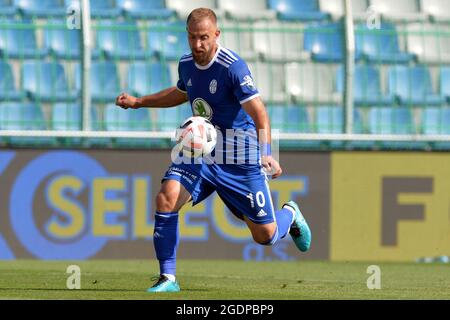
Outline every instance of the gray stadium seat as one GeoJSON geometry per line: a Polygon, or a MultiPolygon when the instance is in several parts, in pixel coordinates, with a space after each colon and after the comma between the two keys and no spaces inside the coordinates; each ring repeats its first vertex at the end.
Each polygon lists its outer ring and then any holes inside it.
{"type": "Polygon", "coordinates": [[[262,62],[256,62],[254,63],[250,63],[248,64],[254,80],[264,102],[269,103],[281,103],[285,102],[288,97],[285,90],[284,81],[284,71],[283,64],[268,63],[262,62]],[[275,82],[274,79],[279,79],[275,82]]]}
{"type": "Polygon", "coordinates": [[[399,22],[403,21],[407,22],[418,21],[424,21],[427,19],[427,15],[420,11],[419,4],[417,0],[394,0],[396,1],[388,0],[370,0],[370,7],[376,12],[380,13],[383,19],[389,21],[399,22]]]}
{"type": "Polygon", "coordinates": [[[215,0],[197,0],[193,1],[179,0],[166,0],[166,6],[168,9],[175,10],[180,19],[185,20],[193,9],[202,7],[207,8],[213,9],[219,19],[223,15],[223,11],[217,8],[215,0]]]}
{"type": "MultiPolygon", "coordinates": [[[[321,11],[326,12],[330,14],[333,20],[338,20],[343,17],[345,9],[344,4],[344,0],[332,0],[334,1],[326,0],[319,0],[319,6],[321,11]]],[[[353,19],[359,21],[367,19],[368,15],[367,11],[368,5],[368,0],[352,0],[352,7],[353,19]]]]}
{"type": "Polygon", "coordinates": [[[220,22],[219,27],[222,31],[220,36],[219,41],[223,46],[237,53],[239,56],[248,61],[252,61],[258,59],[258,54],[255,49],[253,39],[253,35],[252,28],[253,24],[243,21],[238,21],[224,20],[220,22]]]}
{"type": "Polygon", "coordinates": [[[421,5],[422,11],[430,16],[434,22],[450,22],[450,1],[446,0],[421,0],[421,5]]]}
{"type": "Polygon", "coordinates": [[[334,92],[334,76],[335,72],[332,66],[324,64],[319,64],[307,63],[303,64],[293,63],[285,64],[285,81],[288,94],[296,101],[307,104],[340,104],[342,101],[342,95],[334,92]]]}
{"type": "Polygon", "coordinates": [[[411,24],[407,26],[407,47],[409,52],[415,54],[420,62],[429,63],[450,63],[450,34],[447,33],[448,27],[441,27],[437,24],[426,24],[418,23],[416,24],[411,24]]]}
{"type": "Polygon", "coordinates": [[[309,60],[310,56],[309,52],[303,50],[303,28],[301,24],[289,23],[285,23],[274,21],[259,21],[254,24],[253,43],[257,52],[265,61],[284,62],[292,62],[309,60]]]}
{"type": "Polygon", "coordinates": [[[276,11],[268,9],[267,4],[265,0],[247,0],[243,1],[239,0],[218,0],[218,4],[219,8],[225,11],[225,13],[229,18],[237,20],[247,20],[270,19],[276,19],[276,11]]]}

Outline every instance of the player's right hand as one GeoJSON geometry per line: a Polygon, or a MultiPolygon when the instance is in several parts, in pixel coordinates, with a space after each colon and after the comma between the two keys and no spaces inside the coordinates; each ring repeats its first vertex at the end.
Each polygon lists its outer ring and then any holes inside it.
{"type": "Polygon", "coordinates": [[[116,105],[124,109],[132,108],[136,108],[137,106],[137,98],[126,93],[121,93],[116,99],[116,105]]]}

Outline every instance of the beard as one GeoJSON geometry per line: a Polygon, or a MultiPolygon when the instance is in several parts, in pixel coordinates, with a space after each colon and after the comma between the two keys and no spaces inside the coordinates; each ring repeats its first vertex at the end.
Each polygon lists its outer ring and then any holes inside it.
{"type": "Polygon", "coordinates": [[[210,49],[212,50],[199,52],[192,51],[193,58],[196,63],[200,65],[205,65],[209,63],[212,58],[213,54],[212,55],[214,48],[210,49]]]}

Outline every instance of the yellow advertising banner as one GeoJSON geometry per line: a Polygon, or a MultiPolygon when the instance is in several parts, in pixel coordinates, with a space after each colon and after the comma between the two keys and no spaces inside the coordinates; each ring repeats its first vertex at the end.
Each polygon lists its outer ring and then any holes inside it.
{"type": "Polygon", "coordinates": [[[338,152],[332,154],[331,165],[331,216],[330,259],[337,261],[413,261],[419,257],[428,256],[450,255],[450,153],[377,153],[373,152],[361,153],[338,152]]]}

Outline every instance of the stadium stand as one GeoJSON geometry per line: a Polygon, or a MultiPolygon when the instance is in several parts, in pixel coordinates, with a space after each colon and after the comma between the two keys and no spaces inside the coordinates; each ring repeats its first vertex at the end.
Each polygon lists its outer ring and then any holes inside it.
{"type": "Polygon", "coordinates": [[[285,85],[283,81],[283,77],[284,71],[283,64],[279,64],[262,62],[259,61],[254,63],[248,63],[251,72],[255,80],[256,85],[261,94],[261,95],[265,102],[270,103],[283,103],[287,98],[286,94],[285,85]],[[273,81],[273,79],[280,79],[280,81],[273,81]]]}
{"type": "MultiPolygon", "coordinates": [[[[356,105],[392,105],[395,101],[392,96],[384,96],[381,87],[380,71],[373,65],[355,65],[353,87],[354,101],[356,105]]],[[[336,90],[340,95],[344,94],[345,87],[344,89],[345,82],[344,75],[345,71],[343,65],[340,65],[337,70],[336,79],[336,90]]]]}
{"type": "Polygon", "coordinates": [[[117,0],[117,6],[122,9],[126,17],[130,18],[143,19],[159,19],[161,20],[168,19],[174,16],[175,11],[165,7],[165,0],[117,0]]]}
{"type": "Polygon", "coordinates": [[[185,21],[189,14],[193,9],[201,7],[206,8],[210,8],[214,10],[218,18],[221,18],[223,15],[223,10],[217,7],[215,0],[198,0],[194,1],[176,0],[166,0],[166,6],[170,9],[176,11],[177,15],[181,20],[185,21]]]}
{"type": "Polygon", "coordinates": [[[48,24],[44,30],[44,47],[46,51],[53,55],[58,59],[80,59],[81,55],[80,50],[80,45],[73,45],[75,44],[79,44],[81,40],[81,34],[80,30],[74,29],[68,29],[64,20],[49,20],[48,24]]]}
{"type": "MultiPolygon", "coordinates": [[[[421,125],[422,133],[426,135],[450,135],[450,108],[447,107],[443,108],[432,107],[430,108],[426,108],[422,110],[421,125]]],[[[436,142],[433,144],[433,148],[439,150],[450,150],[450,142],[436,142]]]]}
{"type": "Polygon", "coordinates": [[[423,12],[429,15],[434,22],[450,22],[450,2],[447,0],[421,0],[421,7],[423,12]]]}
{"type": "Polygon", "coordinates": [[[131,93],[140,96],[146,95],[152,92],[157,92],[173,84],[172,83],[169,67],[165,64],[155,63],[135,62],[130,65],[128,71],[128,88],[131,93]]]}
{"type": "Polygon", "coordinates": [[[185,29],[185,22],[177,21],[173,22],[154,22],[150,24],[146,37],[148,46],[147,49],[151,55],[155,56],[160,60],[170,60],[172,61],[179,60],[183,54],[190,52],[185,29]]]}
{"type": "MultiPolygon", "coordinates": [[[[120,16],[122,12],[121,8],[117,6],[115,0],[90,0],[91,17],[95,19],[114,19],[120,16]]],[[[75,6],[79,6],[79,0],[65,0],[66,6],[70,6],[73,2],[75,6]]]]}
{"type": "Polygon", "coordinates": [[[44,102],[68,102],[76,100],[77,96],[76,92],[69,90],[69,88],[64,68],[61,64],[57,63],[34,61],[28,61],[23,63],[22,70],[22,77],[21,75],[23,89],[27,92],[28,97],[33,101],[44,102]]]}
{"type": "Polygon", "coordinates": [[[371,63],[406,63],[410,62],[415,58],[413,54],[400,51],[397,32],[395,25],[388,23],[381,23],[379,31],[376,29],[370,30],[366,23],[360,23],[355,26],[355,35],[356,55],[357,59],[364,59],[371,63]]]}
{"type": "Polygon", "coordinates": [[[12,1],[13,0],[0,0],[0,17],[10,17],[14,16],[17,12],[17,8],[12,1]]]}
{"type": "Polygon", "coordinates": [[[403,105],[420,105],[424,106],[437,105],[443,104],[444,100],[440,95],[434,93],[432,86],[430,74],[428,68],[425,66],[421,65],[410,67],[401,65],[390,66],[388,70],[388,93],[399,101],[403,105]]]}
{"type": "Polygon", "coordinates": [[[223,10],[227,18],[234,20],[240,20],[253,21],[261,19],[269,19],[271,20],[276,18],[276,12],[268,8],[265,0],[248,0],[244,1],[236,0],[218,0],[218,5],[219,9],[223,10]]]}
{"type": "Polygon", "coordinates": [[[334,86],[334,74],[333,67],[326,64],[322,64],[306,63],[302,64],[294,63],[285,64],[285,80],[287,91],[291,98],[298,103],[315,104],[340,104],[342,101],[342,95],[335,93],[334,86]]]}
{"type": "Polygon", "coordinates": [[[344,35],[342,23],[326,23],[324,24],[314,24],[306,26],[304,33],[304,49],[311,53],[312,60],[319,62],[339,62],[343,61],[344,55],[344,35]]]}
{"type": "Polygon", "coordinates": [[[25,94],[17,90],[15,86],[16,82],[10,65],[6,62],[0,60],[0,101],[20,101],[25,98],[25,94]]]}
{"type": "Polygon", "coordinates": [[[256,36],[254,30],[254,24],[243,21],[222,20],[219,24],[219,26],[222,32],[219,41],[223,46],[232,50],[239,54],[243,58],[247,61],[254,61],[258,59],[258,53],[255,47],[255,40],[256,36]]]}
{"type": "Polygon", "coordinates": [[[0,56],[7,58],[20,59],[41,59],[47,55],[48,51],[37,47],[36,36],[34,30],[34,25],[31,20],[25,19],[18,21],[8,18],[6,19],[0,19],[0,24],[5,24],[5,27],[0,28],[0,56]]]}
{"type": "Polygon", "coordinates": [[[434,64],[445,63],[450,64],[450,37],[444,35],[448,27],[443,27],[435,24],[423,23],[415,23],[407,25],[407,41],[408,51],[417,56],[420,63],[430,63],[434,64]]]}
{"type": "Polygon", "coordinates": [[[191,107],[189,103],[186,103],[182,105],[175,108],[160,108],[156,110],[157,116],[157,122],[156,120],[158,130],[163,131],[170,132],[175,130],[182,122],[185,119],[192,116],[192,111],[191,107]]]}
{"type": "Polygon", "coordinates": [[[440,70],[440,94],[442,98],[447,100],[448,103],[450,103],[450,66],[445,66],[447,67],[441,67],[440,70]]]}
{"type": "Polygon", "coordinates": [[[376,12],[380,13],[383,20],[387,21],[400,22],[424,21],[427,19],[427,15],[425,13],[421,12],[419,2],[416,0],[398,0],[394,1],[386,0],[370,0],[370,4],[372,9],[376,12]]]}
{"type": "Polygon", "coordinates": [[[327,20],[329,17],[327,13],[319,10],[318,0],[269,0],[269,8],[276,11],[280,20],[297,21],[316,21],[327,20]]]}
{"type": "MultiPolygon", "coordinates": [[[[339,20],[343,17],[344,13],[344,0],[332,0],[334,1],[326,0],[319,0],[319,5],[320,11],[328,13],[331,16],[332,20],[339,20]]],[[[367,0],[352,0],[352,9],[353,19],[356,21],[366,20],[368,16],[367,10],[368,6],[367,0]]]]}
{"type": "Polygon", "coordinates": [[[60,0],[14,0],[14,5],[23,16],[28,17],[64,17],[66,14],[66,10],[64,6],[60,0]]]}

